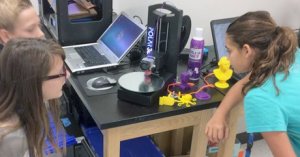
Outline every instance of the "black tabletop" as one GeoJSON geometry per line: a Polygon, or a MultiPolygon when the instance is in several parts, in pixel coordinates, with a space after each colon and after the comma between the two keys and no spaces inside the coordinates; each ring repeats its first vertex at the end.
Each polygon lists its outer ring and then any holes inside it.
{"type": "MultiPolygon", "coordinates": [[[[222,100],[224,93],[221,92],[215,89],[211,89],[207,91],[213,96],[210,100],[204,101],[197,101],[197,105],[188,108],[183,106],[182,107],[174,106],[161,106],[157,105],[149,107],[135,105],[124,101],[118,100],[116,90],[117,86],[101,95],[95,95],[88,93],[80,83],[79,78],[84,79],[91,77],[99,76],[104,74],[107,75],[107,73],[99,72],[98,73],[88,74],[83,77],[71,75],[68,81],[71,85],[90,114],[100,129],[105,129],[141,122],[171,116],[178,115],[186,113],[217,107],[220,101],[222,100]]],[[[183,51],[181,54],[177,71],[180,72],[186,70],[186,64],[188,57],[189,51],[183,51]]],[[[210,69],[209,62],[215,58],[214,47],[210,45],[209,50],[208,57],[203,65],[210,69]]],[[[47,29],[43,25],[42,29],[45,34],[46,38],[51,38],[51,36],[47,29]]],[[[125,72],[136,71],[136,68],[129,67],[125,72]]],[[[117,78],[122,74],[109,73],[109,75],[114,76],[117,78]]],[[[203,83],[200,80],[199,84],[203,83]]]]}
{"type": "MultiPolygon", "coordinates": [[[[85,87],[81,85],[79,80],[79,78],[83,76],[76,76],[72,75],[68,81],[72,86],[86,108],[100,129],[106,129],[125,125],[157,119],[191,112],[213,108],[217,107],[224,95],[215,89],[208,89],[207,92],[213,97],[209,100],[202,101],[198,100],[196,105],[189,107],[183,106],[179,107],[175,104],[174,106],[159,106],[158,104],[153,106],[143,106],[137,105],[120,100],[117,97],[117,91],[93,96],[87,95],[84,89],[85,87]]],[[[183,61],[179,61],[178,71],[186,70],[186,63],[183,61]]],[[[104,75],[107,73],[99,72],[98,73],[88,74],[83,77],[93,77],[96,75],[104,75]]],[[[130,68],[125,71],[125,73],[131,70],[136,72],[136,68],[130,68]]],[[[203,85],[203,81],[199,81],[199,85],[203,85]]]]}

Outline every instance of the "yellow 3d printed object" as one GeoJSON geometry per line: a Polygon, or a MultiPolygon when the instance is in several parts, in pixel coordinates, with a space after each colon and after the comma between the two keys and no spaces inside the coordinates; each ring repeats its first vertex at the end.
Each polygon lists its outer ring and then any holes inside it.
{"type": "Polygon", "coordinates": [[[228,88],[229,86],[229,85],[226,81],[230,79],[233,73],[233,70],[230,69],[230,62],[227,58],[227,56],[226,58],[225,56],[221,58],[218,63],[218,68],[213,70],[213,72],[215,76],[219,81],[215,83],[215,86],[219,88],[228,88]]]}
{"type": "Polygon", "coordinates": [[[172,106],[175,104],[175,99],[172,97],[171,97],[170,93],[168,96],[161,96],[159,99],[159,105],[163,105],[172,106]]]}
{"type": "Polygon", "coordinates": [[[191,96],[193,95],[189,94],[185,94],[181,95],[181,93],[179,93],[178,100],[175,100],[175,102],[178,102],[178,106],[186,105],[184,106],[189,107],[191,106],[189,105],[196,105],[196,99],[191,96]]]}

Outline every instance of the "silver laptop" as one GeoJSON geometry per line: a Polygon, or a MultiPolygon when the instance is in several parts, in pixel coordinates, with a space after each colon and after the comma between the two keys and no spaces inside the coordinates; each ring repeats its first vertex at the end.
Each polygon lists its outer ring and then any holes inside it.
{"type": "Polygon", "coordinates": [[[114,66],[118,65],[134,45],[141,37],[145,33],[146,27],[134,19],[122,12],[112,23],[103,34],[99,38],[96,43],[85,44],[79,45],[69,46],[63,47],[66,55],[65,61],[67,65],[72,73],[82,73],[89,70],[93,70],[106,67],[114,66]]]}
{"type": "MultiPolygon", "coordinates": [[[[218,62],[220,58],[224,56],[227,56],[228,52],[225,46],[226,43],[225,42],[226,33],[228,26],[238,17],[233,17],[235,18],[229,18],[213,20],[210,23],[212,35],[214,45],[215,55],[218,62]]],[[[247,74],[240,74],[234,73],[233,76],[234,79],[238,80],[244,77],[247,74]]]]}

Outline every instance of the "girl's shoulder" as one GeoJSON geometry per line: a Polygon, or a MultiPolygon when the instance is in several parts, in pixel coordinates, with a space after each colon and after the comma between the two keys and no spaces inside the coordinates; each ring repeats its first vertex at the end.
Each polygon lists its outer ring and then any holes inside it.
{"type": "Polygon", "coordinates": [[[19,128],[20,128],[20,123],[19,118],[15,115],[7,119],[2,121],[0,121],[0,139],[7,134],[16,130],[19,128]]]}
{"type": "Polygon", "coordinates": [[[24,131],[23,128],[18,128],[14,130],[10,130],[9,128],[1,128],[2,133],[6,132],[5,133],[4,136],[1,137],[0,142],[0,148],[1,156],[17,156],[24,157],[28,151],[27,142],[26,136],[24,131]]]}

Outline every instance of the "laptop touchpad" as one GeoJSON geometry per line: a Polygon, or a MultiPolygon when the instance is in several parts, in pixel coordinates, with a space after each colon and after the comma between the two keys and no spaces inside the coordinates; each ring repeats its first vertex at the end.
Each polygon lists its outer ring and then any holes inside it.
{"type": "Polygon", "coordinates": [[[76,59],[81,59],[80,55],[76,53],[70,53],[68,56],[69,58],[73,60],[76,59]]]}

